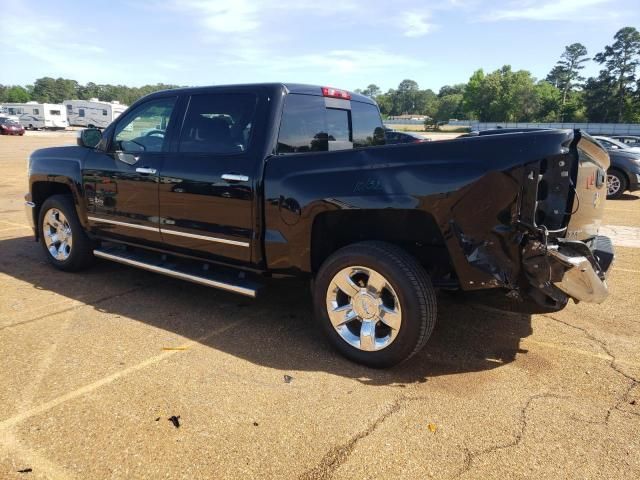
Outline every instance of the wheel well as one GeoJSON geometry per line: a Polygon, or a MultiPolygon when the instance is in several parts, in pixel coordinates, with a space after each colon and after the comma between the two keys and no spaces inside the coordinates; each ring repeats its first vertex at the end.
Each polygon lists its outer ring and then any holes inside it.
{"type": "Polygon", "coordinates": [[[36,228],[36,235],[38,235],[38,220],[40,213],[40,209],[47,198],[48,198],[54,195],[72,195],[72,190],[68,185],[56,182],[33,182],[31,190],[32,200],[36,205],[34,214],[35,218],[34,217],[36,228]]]}
{"type": "Polygon", "coordinates": [[[444,240],[434,218],[426,212],[415,210],[385,210],[368,211],[346,210],[322,213],[315,218],[311,238],[311,267],[314,274],[327,257],[342,247],[361,241],[370,240],[384,241],[399,246],[417,258],[430,274],[433,280],[451,278],[455,275],[444,240]]]}
{"type": "Polygon", "coordinates": [[[627,183],[628,186],[630,182],[629,174],[628,176],[627,172],[622,169],[615,166],[613,166],[608,169],[610,171],[614,171],[619,174],[624,178],[627,183]]]}

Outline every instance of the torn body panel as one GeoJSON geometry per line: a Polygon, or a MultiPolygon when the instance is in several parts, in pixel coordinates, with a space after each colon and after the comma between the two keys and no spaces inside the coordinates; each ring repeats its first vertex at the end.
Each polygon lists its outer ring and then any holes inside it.
{"type": "Polygon", "coordinates": [[[313,272],[313,245],[346,230],[357,237],[351,240],[372,239],[391,240],[383,222],[389,215],[418,210],[433,220],[439,234],[435,240],[431,231],[419,223],[406,223],[404,235],[414,243],[412,253],[418,257],[420,249],[441,241],[448,254],[452,274],[459,287],[465,290],[504,288],[515,297],[529,296],[546,305],[564,306],[569,296],[581,300],[574,288],[563,288],[562,276],[572,269],[555,254],[553,248],[570,233],[574,240],[587,240],[594,237],[602,214],[602,201],[594,202],[591,196],[596,192],[603,200],[606,187],[600,180],[608,165],[607,153],[587,136],[568,130],[541,130],[491,135],[414,145],[399,145],[317,155],[278,156],[269,158],[265,170],[265,256],[268,268],[283,272],[313,272]],[[336,221],[329,223],[333,230],[314,236],[318,216],[334,213],[336,221]],[[352,230],[354,211],[365,211],[378,222],[368,229],[366,223],[352,230]],[[541,280],[539,268],[549,277],[549,268],[555,270],[552,279],[541,280]]]}

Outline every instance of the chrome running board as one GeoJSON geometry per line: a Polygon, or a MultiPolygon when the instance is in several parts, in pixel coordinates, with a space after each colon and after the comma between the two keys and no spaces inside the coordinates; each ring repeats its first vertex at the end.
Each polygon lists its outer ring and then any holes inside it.
{"type": "Polygon", "coordinates": [[[257,296],[260,285],[245,279],[226,274],[221,274],[208,270],[201,270],[174,262],[166,262],[166,256],[145,252],[131,252],[118,247],[94,249],[93,253],[96,257],[135,267],[179,279],[219,289],[236,293],[253,298],[257,296]]]}

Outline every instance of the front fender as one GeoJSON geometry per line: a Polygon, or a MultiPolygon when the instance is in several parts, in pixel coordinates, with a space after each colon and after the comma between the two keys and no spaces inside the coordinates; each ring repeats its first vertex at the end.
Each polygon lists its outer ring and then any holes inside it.
{"type": "Polygon", "coordinates": [[[32,200],[36,205],[36,212],[49,195],[62,191],[62,187],[66,189],[72,194],[79,219],[83,227],[87,227],[87,213],[81,174],[85,158],[89,150],[83,147],[70,146],[66,147],[56,147],[37,150],[29,157],[29,191],[32,200]]]}

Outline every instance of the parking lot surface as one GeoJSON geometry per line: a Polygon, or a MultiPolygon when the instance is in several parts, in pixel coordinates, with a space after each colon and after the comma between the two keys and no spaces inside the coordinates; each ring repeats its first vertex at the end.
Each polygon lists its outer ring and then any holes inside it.
{"type": "Polygon", "coordinates": [[[308,286],[285,280],[271,284],[262,298],[251,300],[114,264],[99,261],[92,269],[71,275],[50,268],[39,245],[31,238],[23,208],[28,154],[36,148],[73,143],[73,134],[28,133],[23,137],[0,137],[0,423],[0,479],[195,478],[299,478],[303,479],[424,478],[577,478],[640,479],[640,232],[640,196],[628,194],[621,200],[607,202],[605,224],[617,247],[617,259],[609,280],[611,295],[603,305],[572,304],[560,313],[533,315],[503,312],[456,296],[440,295],[437,326],[426,348],[410,361],[392,370],[378,371],[351,364],[331,350],[313,323],[308,286]]]}

